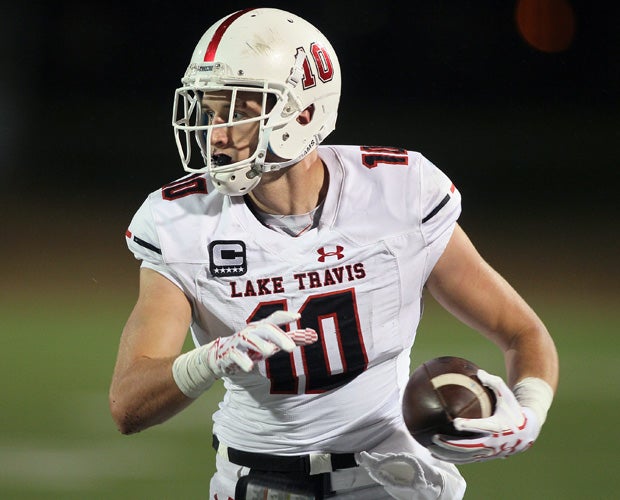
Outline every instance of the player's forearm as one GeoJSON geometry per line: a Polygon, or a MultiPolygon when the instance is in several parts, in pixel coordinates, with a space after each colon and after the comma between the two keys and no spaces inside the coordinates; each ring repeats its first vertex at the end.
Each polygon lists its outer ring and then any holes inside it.
{"type": "Polygon", "coordinates": [[[554,391],[557,387],[559,374],[559,362],[556,348],[550,335],[540,320],[536,319],[528,330],[513,337],[511,343],[504,352],[506,364],[508,382],[511,387],[521,380],[527,377],[535,377],[544,380],[554,391]]]}
{"type": "Polygon", "coordinates": [[[132,434],[163,422],[167,420],[188,406],[194,400],[185,396],[179,389],[172,376],[172,365],[174,358],[164,359],[157,359],[141,358],[121,373],[115,374],[111,386],[109,396],[110,409],[114,420],[120,432],[124,434],[132,434]]]}

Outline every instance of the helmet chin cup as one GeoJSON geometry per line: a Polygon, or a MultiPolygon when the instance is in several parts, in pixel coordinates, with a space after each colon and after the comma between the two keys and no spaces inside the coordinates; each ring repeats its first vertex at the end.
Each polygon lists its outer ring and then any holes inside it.
{"type": "Polygon", "coordinates": [[[210,171],[209,174],[215,188],[222,194],[232,196],[241,196],[251,191],[261,181],[261,174],[250,166],[248,166],[232,171],[224,172],[210,171]]]}

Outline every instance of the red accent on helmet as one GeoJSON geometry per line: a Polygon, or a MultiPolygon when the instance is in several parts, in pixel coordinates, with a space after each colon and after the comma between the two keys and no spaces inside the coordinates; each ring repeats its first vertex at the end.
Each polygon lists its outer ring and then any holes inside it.
{"type": "Polygon", "coordinates": [[[237,19],[246,13],[252,10],[255,10],[255,8],[246,8],[248,9],[241,10],[232,14],[222,22],[215,32],[209,44],[205,53],[204,60],[206,62],[213,62],[215,57],[216,52],[220,42],[224,34],[231,24],[237,19]]]}

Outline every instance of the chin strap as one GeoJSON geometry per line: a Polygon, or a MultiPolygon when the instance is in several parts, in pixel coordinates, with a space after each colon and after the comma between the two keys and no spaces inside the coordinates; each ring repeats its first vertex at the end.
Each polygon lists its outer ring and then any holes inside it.
{"type": "Polygon", "coordinates": [[[264,163],[262,170],[263,172],[276,171],[290,166],[302,160],[308,153],[307,153],[290,160],[286,160],[281,162],[276,162],[264,163]]]}
{"type": "MultiPolygon", "coordinates": [[[[301,46],[297,51],[295,58],[295,62],[292,68],[289,76],[286,81],[286,82],[291,88],[295,88],[299,83],[302,79],[304,73],[303,68],[304,61],[306,58],[306,54],[304,49],[301,46]]],[[[299,101],[297,104],[300,105],[299,101]]]]}

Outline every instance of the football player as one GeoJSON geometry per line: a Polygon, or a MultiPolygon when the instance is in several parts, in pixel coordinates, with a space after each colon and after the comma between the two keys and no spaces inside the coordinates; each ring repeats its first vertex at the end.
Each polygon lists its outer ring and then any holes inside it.
{"type": "Polygon", "coordinates": [[[556,349],[543,323],[518,294],[481,257],[457,222],[461,210],[460,195],[452,181],[420,153],[397,147],[320,145],[335,127],[341,88],[341,69],[332,45],[317,29],[296,15],[273,8],[238,10],[215,23],[199,40],[174,101],[173,124],[180,156],[187,175],[153,192],[136,213],[126,233],[128,247],[141,262],[139,297],[123,331],[110,391],[111,414],[122,433],[131,434],[170,419],[222,378],[227,393],[212,418],[217,469],[210,483],[210,499],[281,498],[456,499],[464,496],[465,482],[454,464],[504,457],[526,449],[537,437],[551,403],[558,376],[556,349]],[[497,393],[496,414],[486,419],[455,422],[456,427],[480,433],[477,438],[460,441],[437,435],[432,453],[409,436],[401,412],[401,393],[408,379],[410,354],[421,314],[425,288],[451,313],[493,341],[505,355],[508,382],[482,371],[480,379],[497,393]],[[196,349],[181,352],[189,327],[196,349]]]}

